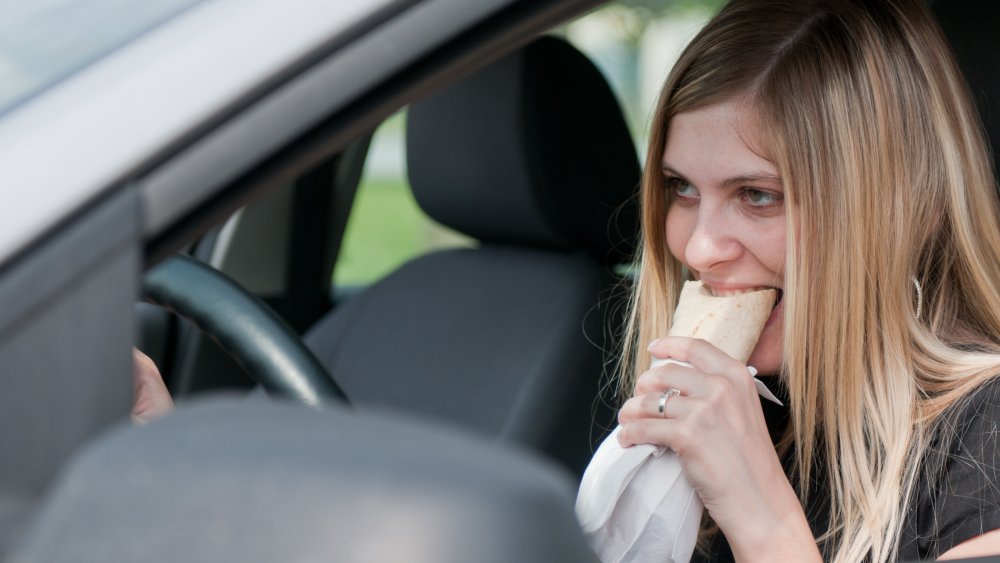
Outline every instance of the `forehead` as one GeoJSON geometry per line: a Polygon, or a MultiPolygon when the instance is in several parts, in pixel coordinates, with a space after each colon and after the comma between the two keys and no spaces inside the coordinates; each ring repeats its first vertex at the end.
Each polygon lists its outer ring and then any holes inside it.
{"type": "Polygon", "coordinates": [[[730,101],[682,112],[674,116],[669,122],[662,165],[686,176],[690,180],[712,181],[733,176],[760,173],[777,174],[775,165],[764,157],[754,113],[744,102],[730,101]]]}

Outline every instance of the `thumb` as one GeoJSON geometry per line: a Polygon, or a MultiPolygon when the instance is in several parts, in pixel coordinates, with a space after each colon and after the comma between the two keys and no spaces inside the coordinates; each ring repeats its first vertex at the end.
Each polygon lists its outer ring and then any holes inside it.
{"type": "Polygon", "coordinates": [[[137,424],[144,424],[154,419],[173,411],[173,401],[154,362],[147,356],[137,349],[133,348],[133,400],[131,414],[132,421],[137,424]]]}

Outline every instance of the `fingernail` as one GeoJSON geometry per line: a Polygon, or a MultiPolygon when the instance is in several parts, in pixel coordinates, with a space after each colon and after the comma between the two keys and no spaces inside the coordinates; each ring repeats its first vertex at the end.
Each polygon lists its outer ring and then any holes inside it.
{"type": "Polygon", "coordinates": [[[758,374],[758,370],[752,366],[747,366],[747,368],[750,373],[752,377],[754,377],[758,374]]]}
{"type": "Polygon", "coordinates": [[[647,351],[651,351],[656,345],[660,340],[661,339],[655,339],[651,341],[647,347],[647,351]]]}

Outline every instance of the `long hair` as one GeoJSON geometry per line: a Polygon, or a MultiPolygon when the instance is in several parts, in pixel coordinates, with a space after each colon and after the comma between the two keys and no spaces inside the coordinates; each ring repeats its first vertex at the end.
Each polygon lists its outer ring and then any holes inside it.
{"type": "Polygon", "coordinates": [[[642,188],[643,243],[621,371],[623,392],[631,389],[636,375],[650,366],[642,345],[667,331],[682,279],[682,267],[667,251],[663,228],[669,201],[659,170],[671,117],[679,113],[738,98],[750,101],[767,158],[775,164],[784,185],[788,236],[785,275],[783,377],[789,393],[790,424],[782,448],[794,452],[791,479],[804,503],[815,490],[814,479],[824,475],[830,496],[829,530],[820,541],[832,561],[887,561],[896,558],[901,527],[931,441],[946,412],[999,370],[1000,354],[1000,234],[996,185],[980,122],[946,40],[920,0],[735,0],[722,9],[685,50],[663,87],[654,116],[642,188]],[[922,310],[918,320],[914,279],[922,291],[922,310]]]}

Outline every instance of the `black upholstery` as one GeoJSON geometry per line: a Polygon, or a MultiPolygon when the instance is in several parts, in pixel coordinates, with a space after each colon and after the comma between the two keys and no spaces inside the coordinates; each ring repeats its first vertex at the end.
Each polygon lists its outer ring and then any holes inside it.
{"type": "Polygon", "coordinates": [[[638,186],[639,168],[631,138],[615,99],[602,76],[588,60],[570,45],[554,37],[544,37],[488,69],[412,107],[408,117],[408,171],[415,197],[423,209],[436,220],[485,242],[518,244],[564,250],[583,250],[602,261],[621,262],[632,258],[637,228],[635,205],[625,205],[638,186]]]}
{"type": "Polygon", "coordinates": [[[506,441],[530,445],[554,457],[581,474],[592,453],[593,444],[614,413],[597,399],[614,344],[610,336],[621,327],[624,294],[610,267],[632,254],[637,228],[633,196],[639,181],[639,167],[622,114],[601,75],[585,57],[560,39],[543,38],[447,90],[415,104],[409,110],[407,139],[410,180],[417,200],[429,215],[482,241],[477,248],[443,251],[415,259],[336,310],[307,333],[306,340],[355,405],[381,404],[456,423],[506,441]]]}
{"type": "Polygon", "coordinates": [[[155,563],[232,561],[251,563],[298,561],[452,563],[539,563],[593,560],[573,513],[574,486],[565,473],[515,452],[398,416],[340,411],[321,412],[297,406],[254,401],[217,399],[178,410],[176,414],[143,428],[123,428],[90,447],[67,470],[12,561],[94,563],[125,561],[155,563]]]}
{"type": "Polygon", "coordinates": [[[1000,68],[997,64],[997,57],[1000,53],[1000,3],[977,0],[938,0],[932,4],[933,12],[955,52],[958,61],[972,92],[988,138],[993,148],[995,170],[1000,168],[1000,114],[1000,68]]]}

